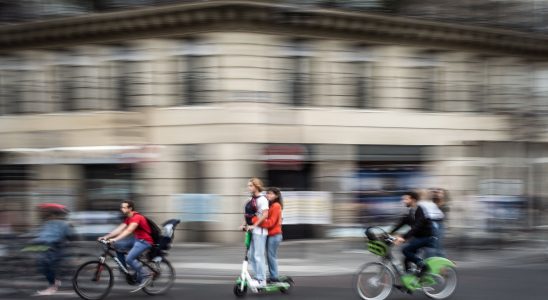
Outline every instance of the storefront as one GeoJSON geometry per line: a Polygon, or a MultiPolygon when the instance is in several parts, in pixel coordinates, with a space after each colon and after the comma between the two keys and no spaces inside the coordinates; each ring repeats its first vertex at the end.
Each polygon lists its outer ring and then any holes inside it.
{"type": "Polygon", "coordinates": [[[264,146],[264,163],[266,175],[266,185],[277,187],[282,190],[285,201],[283,230],[284,234],[284,239],[294,239],[315,237],[316,233],[315,227],[319,226],[313,220],[318,219],[313,216],[305,217],[305,215],[314,214],[314,206],[316,197],[307,195],[305,191],[310,191],[312,188],[312,178],[313,165],[310,160],[309,153],[309,149],[306,145],[294,144],[273,144],[264,146]]]}
{"type": "Polygon", "coordinates": [[[372,225],[392,222],[404,213],[405,209],[401,201],[402,194],[407,191],[422,188],[427,188],[427,176],[424,168],[425,154],[424,147],[418,146],[365,145],[360,145],[358,149],[358,158],[353,191],[358,209],[356,223],[372,225]]]}
{"type": "Polygon", "coordinates": [[[92,146],[88,147],[31,148],[9,149],[3,149],[0,179],[0,200],[7,213],[20,223],[14,226],[25,227],[33,224],[34,220],[33,214],[36,204],[46,202],[54,202],[63,204],[73,211],[118,211],[120,202],[138,194],[137,172],[139,172],[140,164],[154,159],[157,155],[157,149],[145,146],[92,146]]]}

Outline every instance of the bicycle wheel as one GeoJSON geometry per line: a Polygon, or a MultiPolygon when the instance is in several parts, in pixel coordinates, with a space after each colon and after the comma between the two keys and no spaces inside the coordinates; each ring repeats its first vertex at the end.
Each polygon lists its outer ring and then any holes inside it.
{"type": "Polygon", "coordinates": [[[90,261],[81,265],[76,272],[72,281],[75,292],[82,298],[88,300],[98,300],[102,299],[108,295],[113,285],[113,272],[109,266],[98,261],[90,261]]]}
{"type": "Polygon", "coordinates": [[[452,267],[445,267],[440,270],[439,274],[434,275],[430,275],[436,283],[423,287],[424,293],[429,297],[435,299],[444,299],[450,297],[454,292],[456,288],[458,279],[456,270],[452,267]]]}
{"type": "Polygon", "coordinates": [[[393,272],[385,265],[378,262],[368,263],[363,266],[355,278],[355,285],[358,295],[365,300],[382,300],[388,297],[392,290],[395,281],[393,272]]]}
{"type": "Polygon", "coordinates": [[[169,261],[162,257],[162,261],[158,262],[151,261],[145,264],[145,268],[146,266],[152,274],[153,278],[152,283],[142,289],[144,292],[150,295],[157,295],[162,294],[169,290],[173,285],[175,281],[175,271],[169,261]]]}

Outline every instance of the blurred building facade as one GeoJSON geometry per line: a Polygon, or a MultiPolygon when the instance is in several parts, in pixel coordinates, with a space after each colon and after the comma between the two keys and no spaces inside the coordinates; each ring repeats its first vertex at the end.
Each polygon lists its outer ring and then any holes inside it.
{"type": "Polygon", "coordinates": [[[450,190],[451,226],[457,228],[474,227],[490,218],[524,229],[546,224],[548,158],[548,39],[545,35],[343,10],[336,8],[305,8],[288,4],[223,1],[189,1],[185,3],[14,24],[0,28],[0,114],[1,204],[6,222],[18,229],[31,223],[33,204],[47,200],[63,202],[75,210],[116,210],[122,198],[135,197],[140,210],[159,220],[179,215],[184,209],[206,211],[211,217],[190,216],[179,237],[185,240],[233,241],[237,238],[248,178],[256,176],[287,191],[322,191],[329,192],[330,226],[381,222],[399,208],[398,195],[406,188],[440,187],[450,190]],[[200,205],[179,204],[189,195],[214,195],[200,205]]]}

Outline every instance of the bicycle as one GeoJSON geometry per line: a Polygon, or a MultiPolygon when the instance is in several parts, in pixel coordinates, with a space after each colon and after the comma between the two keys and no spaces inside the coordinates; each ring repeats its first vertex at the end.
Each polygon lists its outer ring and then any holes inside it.
{"type": "MultiPolygon", "coordinates": [[[[103,248],[103,253],[98,260],[89,261],[82,264],[76,272],[72,280],[73,287],[76,293],[82,298],[88,300],[100,300],[105,298],[110,292],[114,283],[114,277],[112,269],[106,262],[109,257],[115,261],[120,271],[125,277],[127,283],[131,285],[137,285],[135,274],[130,273],[117,257],[114,249],[110,243],[105,240],[99,241],[103,248]]],[[[146,294],[153,295],[157,295],[165,293],[173,286],[175,279],[175,272],[171,264],[165,257],[165,252],[161,251],[158,256],[152,258],[148,258],[144,255],[138,258],[144,268],[147,268],[152,277],[152,282],[142,289],[146,294]]]]}
{"type": "Polygon", "coordinates": [[[387,298],[391,293],[394,288],[407,293],[412,293],[416,291],[422,291],[429,297],[435,299],[444,299],[450,297],[456,289],[457,285],[457,279],[456,264],[448,259],[441,257],[431,257],[424,260],[427,266],[429,271],[421,277],[417,276],[416,272],[406,272],[396,265],[394,257],[391,252],[392,247],[396,239],[385,231],[378,227],[368,227],[365,232],[368,239],[367,244],[368,251],[380,257],[382,261],[368,263],[364,264],[356,275],[354,282],[358,295],[365,300],[382,300],[387,298]],[[376,235],[372,229],[379,229],[382,234],[376,235]]]}

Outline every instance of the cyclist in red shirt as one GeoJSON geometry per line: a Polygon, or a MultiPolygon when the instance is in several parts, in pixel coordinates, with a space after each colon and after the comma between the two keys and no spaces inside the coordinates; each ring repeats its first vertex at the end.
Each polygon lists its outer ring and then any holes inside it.
{"type": "Polygon", "coordinates": [[[134,210],[134,201],[126,200],[121,203],[120,210],[126,217],[123,223],[110,233],[104,236],[99,238],[99,240],[107,240],[113,244],[116,250],[118,258],[125,267],[127,262],[136,273],[136,279],[140,284],[133,292],[137,291],[151,283],[151,277],[145,269],[137,259],[143,252],[151,248],[153,243],[153,239],[151,235],[151,229],[145,217],[134,210]],[[127,259],[123,256],[127,250],[127,259]]]}

